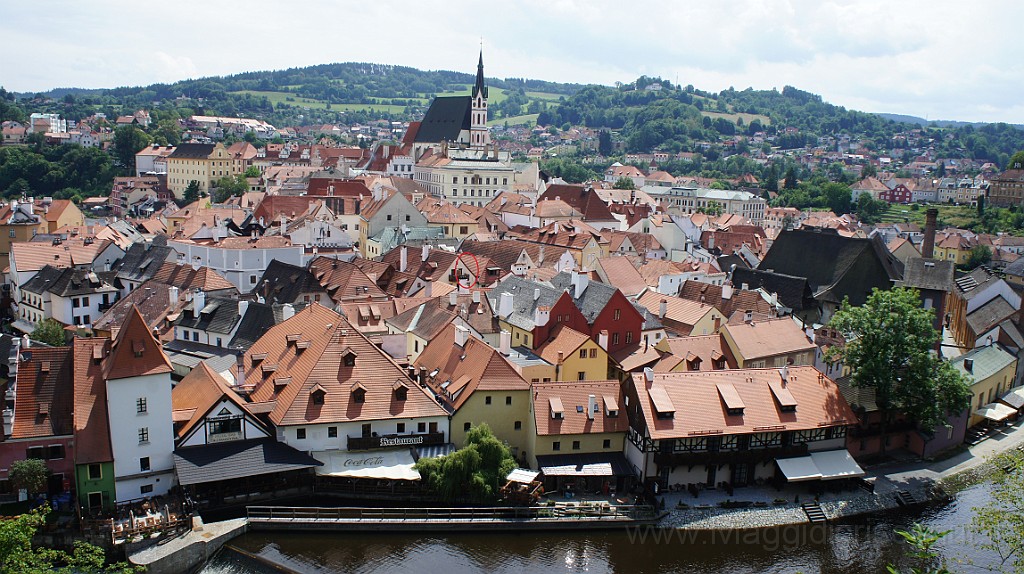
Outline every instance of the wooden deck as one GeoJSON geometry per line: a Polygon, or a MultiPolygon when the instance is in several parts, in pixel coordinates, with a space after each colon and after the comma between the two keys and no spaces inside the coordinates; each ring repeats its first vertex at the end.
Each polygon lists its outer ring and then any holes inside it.
{"type": "Polygon", "coordinates": [[[247,516],[250,529],[261,530],[293,529],[298,530],[375,530],[379,531],[424,530],[558,530],[619,528],[626,524],[652,523],[663,517],[650,506],[620,506],[581,503],[552,506],[514,507],[417,508],[310,507],[247,506],[247,516]]]}

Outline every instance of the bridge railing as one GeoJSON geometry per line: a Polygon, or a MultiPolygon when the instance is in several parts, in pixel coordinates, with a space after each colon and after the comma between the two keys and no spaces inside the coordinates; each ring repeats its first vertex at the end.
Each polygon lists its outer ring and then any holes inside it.
{"type": "Polygon", "coordinates": [[[252,521],[308,522],[357,521],[370,521],[381,522],[405,520],[421,521],[470,520],[518,520],[611,518],[644,520],[656,517],[657,513],[652,506],[620,506],[583,502],[568,505],[520,507],[464,507],[442,508],[388,508],[366,507],[295,507],[273,506],[247,506],[247,516],[252,521]]]}

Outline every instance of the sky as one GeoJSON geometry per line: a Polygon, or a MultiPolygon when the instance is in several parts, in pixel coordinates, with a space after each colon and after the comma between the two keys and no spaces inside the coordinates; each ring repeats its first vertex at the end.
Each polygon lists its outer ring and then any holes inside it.
{"type": "Polygon", "coordinates": [[[822,96],[826,101],[855,110],[907,114],[926,118],[1024,124],[1024,36],[1020,34],[1024,3],[1014,0],[975,1],[905,0],[840,2],[825,0],[629,0],[465,0],[424,1],[277,0],[140,2],[123,0],[0,2],[0,86],[12,91],[35,92],[60,87],[96,88],[143,85],[207,76],[339,62],[368,62],[474,73],[482,40],[488,77],[524,77],[551,81],[600,84],[629,83],[641,75],[655,76],[708,91],[784,88],[787,84],[822,96]]]}

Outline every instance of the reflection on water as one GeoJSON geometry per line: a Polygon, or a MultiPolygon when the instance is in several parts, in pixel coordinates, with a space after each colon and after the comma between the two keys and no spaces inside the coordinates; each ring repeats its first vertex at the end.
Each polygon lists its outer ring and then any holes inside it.
{"type": "MultiPolygon", "coordinates": [[[[589,573],[622,572],[638,573],[685,572],[762,573],[816,572],[840,574],[883,572],[887,563],[901,564],[905,547],[894,532],[917,520],[941,530],[954,530],[940,546],[945,556],[966,558],[977,563],[991,563],[992,558],[977,548],[978,541],[965,531],[974,507],[988,500],[989,485],[980,485],[963,492],[955,503],[917,516],[896,513],[866,519],[852,524],[699,534],[663,529],[642,529],[587,533],[464,533],[419,535],[371,533],[250,533],[230,543],[269,562],[300,572],[411,573],[415,572],[468,573],[524,573],[585,572],[589,573]]],[[[231,552],[222,552],[201,574],[239,574],[245,572],[275,572],[272,568],[231,552]]]]}

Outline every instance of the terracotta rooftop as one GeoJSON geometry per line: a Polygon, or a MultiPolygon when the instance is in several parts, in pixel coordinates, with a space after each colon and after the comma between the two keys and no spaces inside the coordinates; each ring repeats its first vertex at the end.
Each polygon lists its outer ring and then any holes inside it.
{"type": "Polygon", "coordinates": [[[618,432],[624,432],[628,429],[629,421],[626,413],[622,410],[624,404],[619,381],[590,381],[532,384],[534,409],[533,410],[538,436],[591,434],[618,432]],[[589,398],[592,394],[595,398],[598,412],[594,413],[592,419],[588,417],[589,398]],[[562,407],[562,417],[557,419],[552,416],[551,402],[562,407]]]}
{"type": "Polygon", "coordinates": [[[276,402],[268,417],[276,425],[378,420],[438,416],[447,414],[426,390],[411,382],[404,370],[349,324],[345,318],[331,310],[314,303],[287,320],[272,327],[245,354],[246,385],[254,389],[251,396],[253,403],[276,402]],[[397,380],[408,384],[407,400],[400,400],[393,388],[397,380]],[[312,390],[318,385],[326,391],[323,404],[314,404],[312,390]],[[365,389],[365,399],[361,403],[355,398],[353,389],[357,384],[365,389]],[[352,357],[355,366],[346,366],[346,357],[352,357]],[[288,335],[300,334],[297,341],[289,341],[288,335]]]}
{"type": "Polygon", "coordinates": [[[744,434],[815,429],[830,426],[842,426],[856,423],[856,417],[835,383],[811,366],[788,367],[788,380],[784,386],[780,369],[747,369],[686,373],[655,373],[651,384],[646,383],[644,373],[633,373],[633,383],[639,395],[639,403],[649,435],[656,440],[727,434],[744,434]],[[732,387],[742,404],[742,414],[728,414],[720,387],[732,387]],[[784,412],[780,405],[791,398],[796,400],[794,412],[784,412]],[[675,413],[670,417],[657,415],[670,410],[675,413]]]}
{"type": "Polygon", "coordinates": [[[222,376],[215,372],[204,362],[200,362],[198,366],[190,371],[172,390],[172,410],[177,413],[192,411],[190,415],[180,426],[176,425],[176,434],[178,438],[186,437],[195,425],[201,422],[214,406],[225,400],[234,403],[245,412],[247,410],[244,401],[232,390],[222,376]]]}
{"type": "Polygon", "coordinates": [[[114,339],[109,356],[105,359],[103,367],[103,377],[108,380],[166,373],[170,373],[172,368],[169,360],[138,309],[133,306],[114,339]]]}
{"type": "MultiPolygon", "coordinates": [[[[704,317],[709,313],[714,313],[725,318],[720,311],[712,305],[664,295],[653,291],[646,291],[637,299],[638,303],[668,326],[672,323],[676,324],[674,330],[692,328],[704,317]],[[666,314],[662,318],[660,311],[662,301],[666,301],[666,314]]],[[[679,333],[685,336],[691,333],[679,333]]]]}
{"type": "Polygon", "coordinates": [[[741,356],[746,360],[812,350],[816,348],[806,335],[794,321],[788,317],[740,324],[728,324],[723,328],[732,338],[741,356]]]}
{"type": "Polygon", "coordinates": [[[110,442],[107,404],[106,383],[102,371],[102,363],[110,348],[110,340],[105,338],[85,338],[75,337],[74,341],[74,408],[75,464],[87,464],[113,461],[113,456],[110,442]]]}
{"type": "Polygon", "coordinates": [[[30,347],[21,350],[16,381],[16,392],[13,427],[10,439],[19,439],[71,435],[73,431],[74,372],[73,361],[73,349],[69,347],[30,347]]]}
{"type": "Polygon", "coordinates": [[[552,365],[559,365],[559,352],[562,356],[562,360],[569,359],[584,344],[591,339],[590,337],[571,328],[566,325],[563,325],[556,330],[548,340],[543,342],[536,350],[536,354],[552,365]]]}

